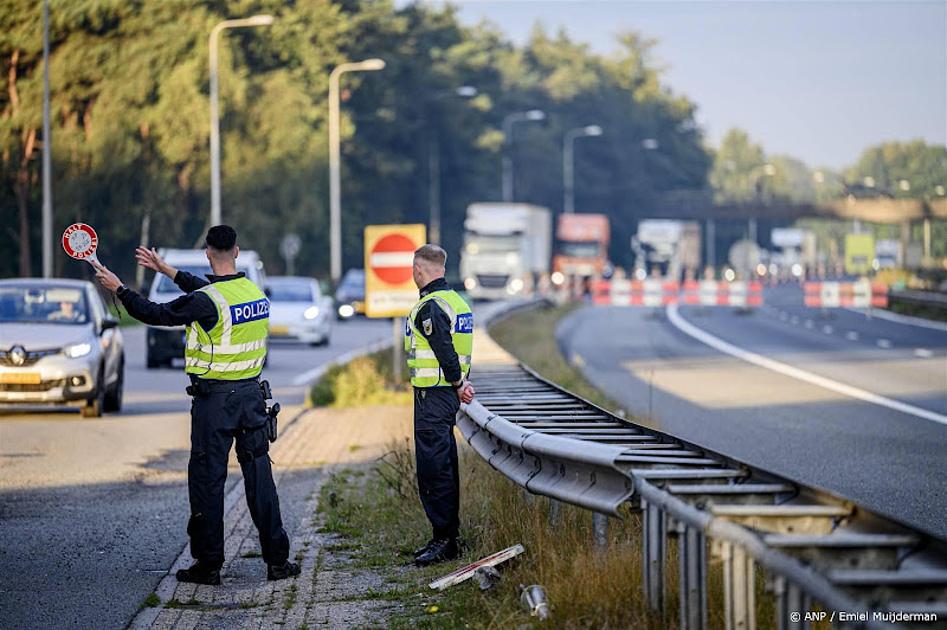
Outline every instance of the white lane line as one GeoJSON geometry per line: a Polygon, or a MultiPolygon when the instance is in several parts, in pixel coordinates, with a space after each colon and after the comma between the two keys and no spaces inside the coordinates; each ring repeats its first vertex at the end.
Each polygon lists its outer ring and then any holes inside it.
{"type": "Polygon", "coordinates": [[[668,319],[675,327],[695,339],[719,351],[747,362],[796,379],[833,391],[840,394],[945,425],[947,425],[947,415],[941,414],[848,385],[766,357],[746,350],[729,343],[697,327],[684,319],[679,313],[676,305],[669,305],[666,310],[668,319]]]}
{"type": "Polygon", "coordinates": [[[848,308],[849,311],[860,314],[869,319],[873,317],[896,323],[947,332],[947,323],[939,322],[911,316],[904,315],[881,309],[874,309],[868,310],[862,309],[848,308]]]}
{"type": "Polygon", "coordinates": [[[849,331],[846,335],[846,339],[850,340],[851,341],[857,341],[859,338],[859,334],[855,331],[849,331]]]}
{"type": "Polygon", "coordinates": [[[931,350],[923,348],[918,348],[914,350],[914,355],[920,358],[929,358],[933,356],[933,352],[931,350]]]}
{"type": "Polygon", "coordinates": [[[355,349],[328,360],[324,363],[298,375],[292,382],[293,385],[308,385],[324,375],[327,370],[334,365],[346,363],[361,356],[385,349],[389,346],[393,345],[393,339],[377,341],[366,347],[355,349]]]}
{"type": "Polygon", "coordinates": [[[878,347],[885,349],[888,349],[892,347],[892,344],[890,340],[881,338],[876,341],[878,347]]]}
{"type": "Polygon", "coordinates": [[[834,330],[832,326],[829,325],[825,325],[822,330],[824,334],[828,335],[832,334],[834,330]]]}

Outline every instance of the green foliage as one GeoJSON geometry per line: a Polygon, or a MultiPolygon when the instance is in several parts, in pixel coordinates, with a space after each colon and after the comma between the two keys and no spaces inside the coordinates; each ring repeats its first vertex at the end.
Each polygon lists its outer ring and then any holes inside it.
{"type": "Polygon", "coordinates": [[[938,193],[937,186],[947,186],[947,148],[943,145],[929,145],[919,140],[904,143],[889,142],[868,148],[862,154],[856,164],[847,171],[846,176],[850,181],[864,183],[866,176],[874,179],[874,188],[882,193],[899,198],[928,198],[943,197],[942,193],[938,193]],[[907,183],[906,190],[902,181],[907,183]]]}
{"type": "MultiPolygon", "coordinates": [[[[227,18],[267,12],[276,16],[270,27],[225,30],[220,37],[220,92],[223,216],[240,229],[242,247],[261,250],[271,273],[282,270],[274,245],[284,233],[294,230],[312,243],[295,262],[302,273],[321,274],[328,268],[326,102],[330,69],[343,62],[381,56],[388,64],[383,72],[346,74],[343,78],[343,229],[345,265],[359,265],[364,224],[402,221],[427,222],[430,149],[436,139],[440,155],[444,245],[454,253],[459,247],[464,209],[472,201],[498,199],[502,118],[513,112],[539,107],[548,113],[547,124],[517,126],[514,147],[517,199],[561,207],[561,140],[566,128],[602,124],[607,134],[577,147],[577,208],[613,213],[616,243],[623,243],[654,197],[666,191],[704,187],[709,160],[694,121],[694,104],[669,90],[650,54],[655,43],[633,32],[619,36],[620,52],[605,57],[559,33],[552,36],[539,27],[525,46],[516,48],[490,26],[462,27],[453,7],[412,3],[397,9],[390,0],[284,2],[275,0],[124,2],[117,0],[51,0],[51,68],[55,232],[77,218],[93,224],[100,233],[100,257],[128,280],[132,279],[132,248],[142,241],[159,246],[192,247],[206,228],[209,204],[208,36],[215,24],[227,18]],[[475,99],[461,99],[451,92],[460,85],[474,85],[480,93],[475,99]],[[640,145],[643,138],[657,138],[661,149],[649,152],[640,145]]],[[[39,266],[42,65],[40,3],[12,0],[0,7],[0,65],[6,85],[0,96],[0,217],[13,239],[0,240],[0,276],[37,273],[39,266]]],[[[55,272],[63,276],[89,273],[85,266],[73,264],[56,248],[55,272]]],[[[626,248],[616,245],[615,258],[622,261],[626,248]]]]}
{"type": "Polygon", "coordinates": [[[390,349],[354,359],[346,364],[332,366],[321,379],[312,386],[310,393],[310,401],[316,406],[351,407],[409,402],[411,396],[405,389],[404,383],[395,381],[392,367],[393,357],[390,349]]]}

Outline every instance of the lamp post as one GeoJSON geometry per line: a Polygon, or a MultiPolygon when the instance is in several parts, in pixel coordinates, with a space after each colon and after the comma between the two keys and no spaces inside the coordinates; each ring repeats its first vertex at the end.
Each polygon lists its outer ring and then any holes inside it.
{"type": "Polygon", "coordinates": [[[597,125],[590,125],[588,126],[572,129],[565,133],[563,143],[563,170],[564,190],[563,213],[574,213],[574,143],[577,137],[592,137],[601,136],[603,132],[602,128],[597,125]]]}
{"type": "Polygon", "coordinates": [[[502,194],[503,200],[508,202],[513,201],[514,187],[512,151],[513,137],[513,128],[516,123],[523,122],[537,122],[546,119],[546,114],[541,110],[533,109],[528,111],[518,112],[508,115],[503,119],[502,128],[504,136],[504,147],[502,163],[502,194]]]}
{"type": "MultiPolygon", "coordinates": [[[[757,201],[761,201],[760,187],[759,184],[761,175],[770,177],[776,175],[776,167],[770,163],[766,163],[751,170],[747,180],[752,182],[751,189],[756,197],[757,201]]],[[[753,243],[757,243],[757,220],[755,216],[751,216],[748,220],[748,237],[753,243]]]]}
{"type": "Polygon", "coordinates": [[[340,176],[340,108],[339,87],[341,75],[347,72],[376,71],[385,68],[385,60],[373,58],[359,62],[341,64],[331,71],[329,81],[329,149],[330,183],[330,273],[333,283],[337,283],[341,276],[342,258],[340,176]]]}
{"type": "Polygon", "coordinates": [[[220,182],[220,156],[219,119],[218,50],[219,34],[226,29],[262,26],[267,26],[273,24],[274,16],[263,14],[241,19],[225,20],[215,25],[209,37],[210,93],[210,120],[211,186],[211,208],[210,221],[211,225],[219,225],[222,221],[220,182]]]}
{"type": "MultiPolygon", "coordinates": [[[[440,191],[440,178],[441,172],[439,135],[436,127],[432,123],[429,144],[429,232],[428,239],[430,243],[440,245],[440,224],[441,214],[440,191]]],[[[475,97],[479,92],[475,86],[464,85],[431,99],[435,101],[454,96],[466,99],[475,97]]]]}
{"type": "Polygon", "coordinates": [[[51,178],[51,157],[52,145],[50,115],[49,58],[49,15],[48,0],[43,1],[43,64],[44,68],[43,83],[43,104],[42,189],[42,271],[44,279],[52,277],[53,269],[52,226],[53,220],[51,178]]]}

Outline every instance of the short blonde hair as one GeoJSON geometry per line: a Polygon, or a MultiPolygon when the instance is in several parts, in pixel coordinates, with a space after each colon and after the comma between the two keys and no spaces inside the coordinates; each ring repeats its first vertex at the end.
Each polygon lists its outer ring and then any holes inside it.
{"type": "Polygon", "coordinates": [[[437,245],[428,243],[417,249],[414,253],[415,260],[420,260],[430,266],[442,268],[446,267],[447,254],[444,249],[437,245]]]}

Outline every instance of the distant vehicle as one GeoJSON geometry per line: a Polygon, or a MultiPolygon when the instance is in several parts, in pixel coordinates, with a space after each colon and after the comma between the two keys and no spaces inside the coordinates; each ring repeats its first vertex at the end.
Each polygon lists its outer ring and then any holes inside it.
{"type": "Polygon", "coordinates": [[[475,203],[468,206],[465,224],[464,244],[460,264],[460,272],[465,288],[473,299],[500,299],[529,294],[540,280],[549,274],[552,235],[550,213],[547,208],[521,203],[475,203]]]}
{"type": "MultiPolygon", "coordinates": [[[[171,327],[148,326],[146,334],[146,364],[148,368],[172,366],[175,360],[184,360],[185,335],[185,326],[171,327]]],[[[165,249],[159,252],[168,264],[181,271],[186,271],[200,277],[204,277],[212,272],[206,257],[204,250],[165,249]]],[[[244,272],[249,279],[262,289],[266,286],[266,278],[263,264],[256,252],[242,249],[236,262],[237,272],[244,272]]],[[[152,302],[163,303],[169,302],[183,294],[171,279],[159,273],[155,278],[150,289],[149,298],[152,302]]]]}
{"type": "Polygon", "coordinates": [[[99,417],[104,412],[118,412],[122,406],[125,358],[123,337],[116,320],[109,313],[99,293],[90,282],[64,279],[13,279],[0,281],[0,403],[35,406],[59,405],[78,406],[84,417],[99,417]]]}
{"type": "Polygon", "coordinates": [[[701,263],[701,234],[700,225],[694,221],[646,219],[639,221],[636,235],[631,241],[636,260],[635,264],[636,274],[639,278],[657,276],[678,280],[682,279],[685,272],[690,271],[696,275],[701,263]]]}
{"type": "Polygon", "coordinates": [[[363,269],[352,268],[345,273],[336,290],[335,299],[337,319],[346,320],[356,315],[365,313],[365,274],[363,269]]]}
{"type": "Polygon", "coordinates": [[[610,223],[606,214],[584,214],[566,213],[559,215],[556,233],[556,251],[553,261],[553,272],[562,275],[558,278],[602,276],[608,263],[608,249],[610,238],[610,223]]]}
{"type": "Polygon", "coordinates": [[[267,293],[271,302],[269,317],[269,333],[271,339],[290,338],[314,345],[325,345],[329,343],[331,330],[330,319],[333,303],[332,299],[323,295],[317,281],[311,278],[292,276],[274,276],[267,279],[267,293]]]}

